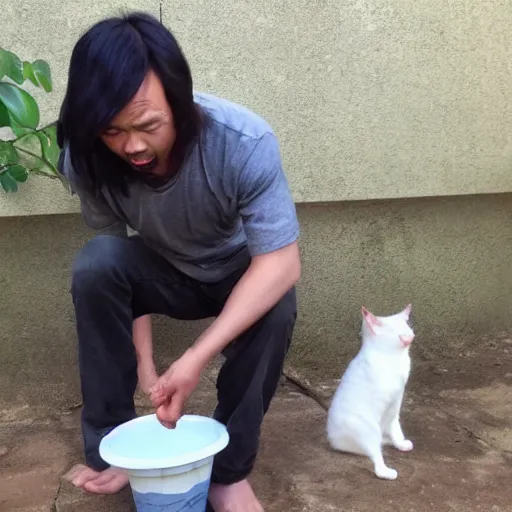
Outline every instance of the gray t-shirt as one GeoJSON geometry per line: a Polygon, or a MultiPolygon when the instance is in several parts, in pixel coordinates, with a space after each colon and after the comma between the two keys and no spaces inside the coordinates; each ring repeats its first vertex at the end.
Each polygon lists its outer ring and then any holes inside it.
{"type": "Polygon", "coordinates": [[[61,171],[79,197],[84,221],[90,228],[126,237],[126,225],[137,232],[145,242],[177,268],[191,277],[204,282],[217,282],[248,263],[250,257],[279,249],[297,240],[299,228],[295,207],[283,169],[278,142],[271,128],[266,121],[244,107],[209,94],[195,93],[195,100],[209,116],[198,142],[193,148],[175,177],[163,186],[155,188],[141,181],[131,182],[127,196],[105,188],[101,189],[101,197],[96,197],[82,186],[79,177],[74,173],[67,149],[62,156],[61,171]]]}

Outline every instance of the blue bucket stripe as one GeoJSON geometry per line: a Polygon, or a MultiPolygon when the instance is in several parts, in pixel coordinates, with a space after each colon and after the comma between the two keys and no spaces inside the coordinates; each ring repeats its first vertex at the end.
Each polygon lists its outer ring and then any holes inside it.
{"type": "Polygon", "coordinates": [[[143,493],[132,490],[135,503],[137,508],[137,512],[205,512],[210,482],[207,480],[197,484],[185,493],[177,494],[143,493]]]}

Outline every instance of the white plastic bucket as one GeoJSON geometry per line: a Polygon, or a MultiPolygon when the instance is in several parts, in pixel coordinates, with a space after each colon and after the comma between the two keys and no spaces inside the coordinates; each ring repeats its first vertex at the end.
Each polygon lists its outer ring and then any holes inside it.
{"type": "Polygon", "coordinates": [[[212,418],[193,415],[185,415],[178,421],[175,429],[168,429],[161,425],[155,414],[135,418],[117,427],[101,440],[99,449],[101,457],[111,466],[125,470],[128,475],[133,496],[138,512],[205,512],[214,456],[225,448],[230,440],[225,426],[212,418]]]}

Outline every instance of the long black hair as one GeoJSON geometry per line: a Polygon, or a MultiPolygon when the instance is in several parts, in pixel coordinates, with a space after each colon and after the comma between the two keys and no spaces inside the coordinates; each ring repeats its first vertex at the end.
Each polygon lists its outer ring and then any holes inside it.
{"type": "Polygon", "coordinates": [[[154,71],[160,79],[173,114],[176,133],[176,139],[173,149],[173,158],[179,162],[200,132],[201,116],[194,102],[192,77],[188,63],[172,33],[155,18],[145,13],[131,13],[124,16],[105,19],[92,26],[78,41],[73,50],[70,63],[67,91],[62,105],[57,127],[58,142],[60,147],[68,146],[73,167],[81,180],[85,182],[97,193],[103,185],[112,188],[117,188],[126,193],[126,182],[137,175],[127,164],[104,145],[99,136],[136,93],[149,70],[154,71]]]}

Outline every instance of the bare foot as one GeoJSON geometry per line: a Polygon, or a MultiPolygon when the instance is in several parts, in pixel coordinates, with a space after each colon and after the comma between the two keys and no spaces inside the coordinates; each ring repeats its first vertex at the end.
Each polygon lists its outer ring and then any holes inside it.
{"type": "Polygon", "coordinates": [[[243,480],[234,484],[230,485],[211,484],[208,498],[211,505],[215,512],[264,512],[262,505],[257,499],[253,491],[251,486],[247,480],[243,480]]]}
{"type": "Polygon", "coordinates": [[[82,464],[78,464],[71,469],[63,478],[69,481],[77,487],[94,494],[115,494],[124,488],[129,483],[128,476],[123,471],[116,468],[109,468],[100,472],[94,470],[82,464]]]}
{"type": "Polygon", "coordinates": [[[143,360],[139,361],[137,368],[139,386],[142,392],[148,396],[151,392],[151,388],[158,382],[158,376],[153,362],[151,359],[147,361],[143,360]]]}

